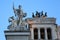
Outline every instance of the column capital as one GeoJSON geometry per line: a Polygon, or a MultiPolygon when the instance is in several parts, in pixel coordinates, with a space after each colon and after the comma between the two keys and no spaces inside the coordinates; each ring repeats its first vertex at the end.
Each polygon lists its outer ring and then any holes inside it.
{"type": "Polygon", "coordinates": [[[45,26],[45,31],[47,29],[45,26]]]}

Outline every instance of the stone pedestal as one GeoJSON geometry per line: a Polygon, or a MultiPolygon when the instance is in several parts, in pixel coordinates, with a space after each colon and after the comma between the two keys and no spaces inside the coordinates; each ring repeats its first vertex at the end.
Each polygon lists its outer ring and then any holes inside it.
{"type": "Polygon", "coordinates": [[[4,31],[6,39],[7,40],[29,40],[30,35],[30,31],[4,31]]]}

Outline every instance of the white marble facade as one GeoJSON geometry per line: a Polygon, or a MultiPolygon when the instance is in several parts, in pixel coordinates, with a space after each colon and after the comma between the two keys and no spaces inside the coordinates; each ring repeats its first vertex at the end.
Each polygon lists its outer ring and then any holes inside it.
{"type": "Polygon", "coordinates": [[[30,26],[31,35],[31,39],[34,40],[35,40],[34,37],[34,29],[37,28],[38,30],[38,39],[41,40],[41,36],[40,31],[41,28],[44,28],[45,34],[45,40],[48,40],[47,32],[47,28],[51,28],[51,32],[52,38],[51,40],[53,40],[57,39],[56,26],[55,21],[56,23],[56,19],[54,18],[42,18],[44,19],[36,18],[38,19],[34,18],[29,18],[27,19],[28,23],[32,26],[30,26]]]}

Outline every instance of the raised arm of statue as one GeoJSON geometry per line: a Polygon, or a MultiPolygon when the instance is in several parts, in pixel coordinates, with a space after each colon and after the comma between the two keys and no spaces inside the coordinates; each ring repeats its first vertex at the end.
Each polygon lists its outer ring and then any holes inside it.
{"type": "Polygon", "coordinates": [[[13,10],[16,17],[17,10],[16,12],[16,9],[14,7],[14,2],[13,4],[13,10]]]}

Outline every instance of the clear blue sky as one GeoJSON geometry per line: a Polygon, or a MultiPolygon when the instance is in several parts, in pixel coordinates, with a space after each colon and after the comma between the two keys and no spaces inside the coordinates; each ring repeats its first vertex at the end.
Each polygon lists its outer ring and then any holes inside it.
{"type": "Polygon", "coordinates": [[[0,40],[7,40],[5,39],[4,30],[6,30],[8,25],[9,25],[8,20],[8,18],[14,15],[12,7],[13,5],[13,1],[14,3],[16,8],[18,8],[19,3],[21,6],[22,4],[22,7],[24,11],[25,13],[26,11],[28,16],[26,17],[31,17],[32,12],[36,13],[35,12],[36,10],[40,12],[43,10],[43,11],[48,13],[48,17],[55,17],[57,19],[56,22],[58,24],[60,24],[60,0],[0,0],[0,40]]]}

